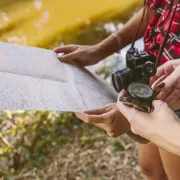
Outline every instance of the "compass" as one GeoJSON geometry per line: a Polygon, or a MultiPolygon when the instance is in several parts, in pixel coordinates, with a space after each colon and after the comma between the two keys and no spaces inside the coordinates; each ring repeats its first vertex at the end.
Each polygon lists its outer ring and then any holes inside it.
{"type": "Polygon", "coordinates": [[[128,86],[127,91],[130,96],[134,99],[140,100],[144,100],[146,101],[151,100],[154,96],[154,92],[150,87],[149,85],[138,82],[133,82],[135,83],[132,83],[128,86]]]}
{"type": "Polygon", "coordinates": [[[155,99],[156,95],[156,92],[152,89],[151,89],[149,85],[139,82],[134,82],[130,84],[127,89],[127,96],[125,97],[117,97],[119,98],[118,100],[124,103],[124,104],[142,111],[151,113],[153,109],[152,103],[153,99],[155,99]]]}

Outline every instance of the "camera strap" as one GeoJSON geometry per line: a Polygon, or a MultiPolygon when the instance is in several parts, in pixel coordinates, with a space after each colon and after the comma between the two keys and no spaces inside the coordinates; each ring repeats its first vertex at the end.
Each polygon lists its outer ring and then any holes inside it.
{"type": "Polygon", "coordinates": [[[145,15],[147,9],[146,0],[144,0],[143,14],[140,22],[138,28],[136,32],[136,34],[132,42],[131,49],[134,49],[135,42],[137,39],[139,35],[141,26],[142,26],[142,23],[144,19],[145,15]]]}
{"type": "MultiPolygon", "coordinates": [[[[160,60],[162,56],[165,46],[167,42],[170,31],[170,29],[172,25],[173,20],[177,9],[177,7],[179,0],[175,0],[175,7],[171,17],[169,26],[165,35],[164,40],[159,52],[158,57],[156,61],[156,64],[154,65],[159,66],[160,64],[160,60]]],[[[173,5],[172,8],[174,5],[173,3],[173,5]]]]}
{"type": "MultiPolygon", "coordinates": [[[[177,7],[179,0],[175,0],[175,7],[170,20],[170,23],[167,30],[164,38],[163,43],[160,49],[155,65],[158,66],[159,66],[161,57],[162,57],[163,52],[168,39],[169,34],[171,26],[172,26],[172,24],[177,8],[177,7]]],[[[146,0],[144,0],[144,5],[143,14],[140,22],[135,36],[132,42],[131,49],[134,49],[135,42],[137,39],[139,35],[141,26],[142,26],[142,24],[147,8],[146,0]]],[[[174,7],[174,4],[173,5],[174,7]]]]}

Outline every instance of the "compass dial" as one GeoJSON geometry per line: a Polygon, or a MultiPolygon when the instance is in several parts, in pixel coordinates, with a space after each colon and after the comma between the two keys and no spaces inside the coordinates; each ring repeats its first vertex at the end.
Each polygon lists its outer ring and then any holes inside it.
{"type": "Polygon", "coordinates": [[[131,94],[137,97],[143,98],[147,98],[152,97],[153,93],[153,91],[148,85],[140,83],[132,83],[129,87],[128,89],[130,93],[131,94]]]}

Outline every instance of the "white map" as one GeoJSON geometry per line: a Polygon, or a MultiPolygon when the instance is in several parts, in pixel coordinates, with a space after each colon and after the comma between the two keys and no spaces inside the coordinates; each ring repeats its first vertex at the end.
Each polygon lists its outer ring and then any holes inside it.
{"type": "Polygon", "coordinates": [[[91,73],[86,68],[79,68],[69,64],[62,63],[57,59],[57,55],[51,50],[30,47],[5,43],[0,43],[0,110],[46,110],[65,111],[80,112],[89,109],[98,108],[110,103],[116,102],[117,94],[107,82],[96,75],[91,73]]]}

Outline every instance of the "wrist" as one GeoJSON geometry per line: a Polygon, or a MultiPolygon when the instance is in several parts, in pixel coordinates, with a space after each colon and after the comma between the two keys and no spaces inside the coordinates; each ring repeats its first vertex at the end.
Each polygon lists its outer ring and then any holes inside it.
{"type": "Polygon", "coordinates": [[[112,33],[111,36],[113,36],[116,40],[118,43],[119,47],[118,50],[119,48],[118,54],[120,51],[120,50],[123,46],[123,44],[121,36],[116,32],[114,33],[112,33]]]}
{"type": "Polygon", "coordinates": [[[121,38],[119,38],[117,39],[114,35],[110,35],[109,37],[102,41],[98,44],[99,51],[104,55],[104,58],[113,54],[116,52],[118,52],[122,47],[120,40],[117,40],[121,38]]]}

